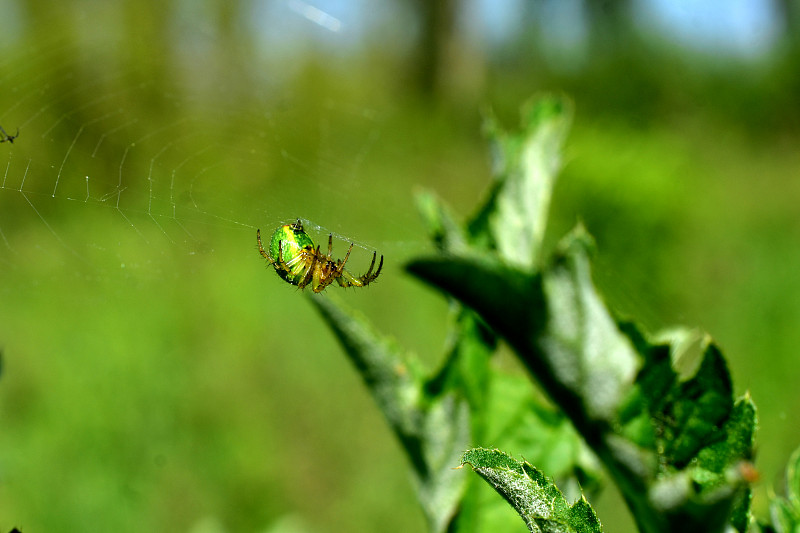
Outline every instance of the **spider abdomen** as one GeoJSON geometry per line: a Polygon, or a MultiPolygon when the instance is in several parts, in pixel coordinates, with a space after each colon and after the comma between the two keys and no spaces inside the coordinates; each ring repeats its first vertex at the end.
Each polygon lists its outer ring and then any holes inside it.
{"type": "Polygon", "coordinates": [[[287,224],[276,229],[271,238],[269,249],[270,256],[276,260],[282,255],[281,259],[284,264],[290,267],[288,271],[281,268],[274,268],[279,276],[290,284],[299,285],[305,278],[314,254],[314,243],[308,234],[303,230],[302,225],[294,224],[287,224]]]}

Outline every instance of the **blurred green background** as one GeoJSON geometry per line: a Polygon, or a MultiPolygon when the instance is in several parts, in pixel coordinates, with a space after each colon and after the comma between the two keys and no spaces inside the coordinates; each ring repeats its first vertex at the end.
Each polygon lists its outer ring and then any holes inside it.
{"type": "MultiPolygon", "coordinates": [[[[353,1],[249,0],[69,2],[4,0],[0,2],[0,125],[17,140],[0,144],[0,528],[30,531],[425,531],[400,451],[347,360],[302,295],[267,269],[257,251],[254,234],[302,216],[316,240],[335,233],[334,252],[357,242],[350,264],[356,273],[366,269],[373,248],[386,256],[384,272],[372,287],[337,294],[433,367],[445,338],[447,303],[403,274],[402,264],[429,248],[413,207],[413,192],[421,186],[435,190],[466,215],[488,183],[489,153],[480,132],[482,111],[490,107],[507,125],[515,125],[520,104],[537,91],[563,91],[575,99],[577,112],[553,206],[551,242],[581,219],[598,240],[595,276],[613,308],[655,330],[679,323],[706,329],[719,341],[730,362],[737,392],[752,391],[760,417],[756,511],[765,515],[766,493],[780,482],[782,465],[799,441],[796,346],[800,340],[800,104],[800,6],[792,0],[669,2],[658,0],[353,1]]],[[[628,515],[610,488],[598,500],[598,512],[608,531],[633,531],[628,515]]]]}

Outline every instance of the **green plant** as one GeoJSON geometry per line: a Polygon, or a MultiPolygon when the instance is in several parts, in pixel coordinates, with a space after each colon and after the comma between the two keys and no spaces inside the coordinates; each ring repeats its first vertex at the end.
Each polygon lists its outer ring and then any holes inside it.
{"type": "MultiPolygon", "coordinates": [[[[479,531],[483,511],[476,484],[453,466],[469,465],[514,507],[531,531],[601,531],[600,522],[584,496],[600,484],[599,462],[618,486],[640,530],[646,533],[770,529],[756,524],[750,513],[755,406],[747,394],[736,400],[724,357],[709,337],[681,328],[650,338],[631,323],[613,317],[591,279],[590,262],[593,241],[580,224],[549,253],[543,246],[552,189],[560,164],[561,147],[571,120],[571,102],[558,96],[533,100],[523,109],[521,133],[505,133],[491,117],[485,127],[493,146],[494,180],[482,205],[462,229],[445,205],[428,192],[419,195],[419,207],[439,254],[411,261],[408,271],[443,292],[452,302],[452,330],[441,369],[429,375],[415,359],[328,296],[311,298],[356,366],[408,455],[416,479],[419,498],[432,531],[479,531]],[[502,373],[490,362],[500,339],[505,340],[558,410],[549,407],[530,387],[502,373]],[[520,462],[498,449],[474,447],[489,444],[529,457],[520,462]]],[[[773,505],[777,531],[789,531],[799,515],[795,485],[786,502],[773,505]]]]}

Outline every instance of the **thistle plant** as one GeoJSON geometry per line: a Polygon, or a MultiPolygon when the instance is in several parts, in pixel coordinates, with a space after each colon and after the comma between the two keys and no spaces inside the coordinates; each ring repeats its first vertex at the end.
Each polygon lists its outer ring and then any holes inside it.
{"type": "Polygon", "coordinates": [[[544,96],[524,105],[520,132],[506,132],[492,116],[485,122],[493,156],[492,181],[483,201],[464,224],[431,192],[419,194],[418,205],[436,253],[410,261],[407,272],[439,290],[452,303],[450,333],[438,369],[430,372],[392,340],[376,332],[366,320],[325,295],[310,298],[338,338],[406,452],[430,532],[496,531],[476,481],[485,480],[520,516],[531,532],[602,532],[601,522],[588,501],[605,479],[617,485],[639,529],[643,533],[749,531],[795,532],[800,525],[800,481],[798,453],[791,459],[786,498],[774,498],[771,525],[757,523],[750,511],[756,408],[748,394],[735,398],[730,375],[722,352],[710,337],[682,327],[650,336],[632,322],[619,320],[607,307],[591,276],[592,237],[579,224],[549,253],[543,245],[553,187],[561,164],[561,151],[572,117],[572,104],[564,97],[544,96]],[[529,373],[529,377],[507,376],[492,363],[500,339],[506,343],[529,373]],[[535,391],[542,391],[550,401],[546,403],[535,391]]]}

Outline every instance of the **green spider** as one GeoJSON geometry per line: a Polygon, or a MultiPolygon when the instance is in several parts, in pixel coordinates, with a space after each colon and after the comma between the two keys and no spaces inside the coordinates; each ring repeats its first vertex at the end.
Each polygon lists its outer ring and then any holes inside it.
{"type": "Polygon", "coordinates": [[[327,254],[321,253],[319,245],[315,247],[309,235],[304,230],[299,218],[295,223],[281,226],[273,233],[269,246],[269,254],[263,247],[259,230],[257,230],[257,240],[260,254],[274,267],[279,276],[287,282],[302,289],[310,284],[314,293],[319,293],[335,281],[342,287],[364,287],[376,279],[380,273],[383,265],[383,254],[377,269],[373,274],[377,253],[373,253],[372,261],[366,274],[356,277],[346,270],[345,266],[353,247],[352,242],[343,260],[338,259],[334,261],[331,256],[332,250],[332,233],[329,237],[327,254]]]}

